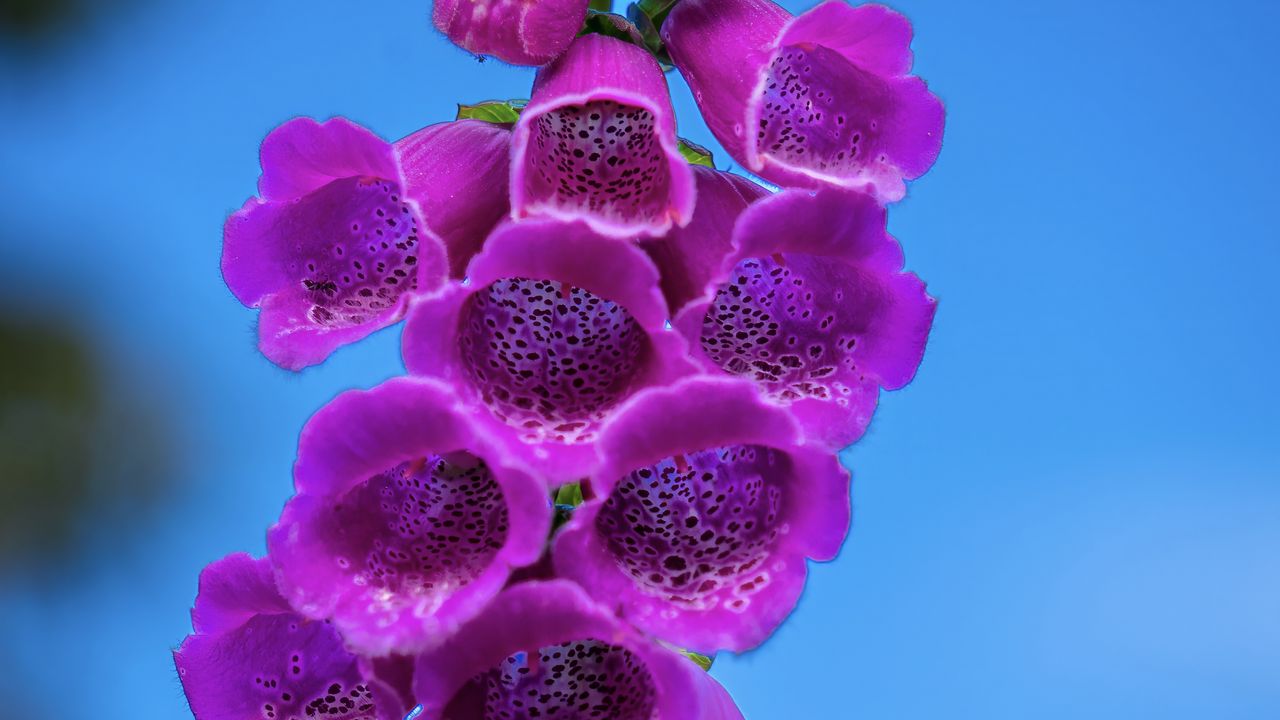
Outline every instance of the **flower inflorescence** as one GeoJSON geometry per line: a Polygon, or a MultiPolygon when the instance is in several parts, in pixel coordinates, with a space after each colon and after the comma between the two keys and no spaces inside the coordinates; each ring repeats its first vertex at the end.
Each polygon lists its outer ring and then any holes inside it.
{"type": "Polygon", "coordinates": [[[864,434],[882,390],[906,386],[921,361],[936,306],[886,228],[886,207],[934,162],[941,144],[943,105],[911,71],[910,24],[888,8],[830,0],[795,18],[767,0],[643,0],[626,18],[600,15],[583,0],[440,0],[433,21],[458,46],[508,62],[540,66],[528,101],[460,106],[459,116],[391,143],[344,119],[288,121],[263,140],[258,194],[226,221],[222,267],[227,284],[242,303],[259,309],[259,347],[272,362],[294,371],[321,362],[337,348],[404,319],[405,377],[338,395],[302,429],[294,472],[295,494],[268,533],[268,556],[229,555],[201,572],[191,634],[174,655],[190,707],[198,720],[613,718],[619,720],[729,720],[742,717],[725,690],[704,671],[718,651],[743,652],[762,644],[797,605],[809,562],[834,559],[849,531],[851,478],[835,454],[864,434]],[[781,190],[714,168],[708,152],[679,139],[665,77],[668,62],[683,74],[711,131],[740,165],[781,190]]]}

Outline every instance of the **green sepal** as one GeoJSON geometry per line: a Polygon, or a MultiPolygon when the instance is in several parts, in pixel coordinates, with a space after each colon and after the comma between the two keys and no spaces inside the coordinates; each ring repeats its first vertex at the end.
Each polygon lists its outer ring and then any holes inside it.
{"type": "Polygon", "coordinates": [[[484,101],[473,104],[458,104],[456,120],[475,119],[496,124],[511,125],[516,123],[521,112],[528,103],[528,99],[511,99],[509,100],[496,100],[484,101]]]}
{"type": "Polygon", "coordinates": [[[709,671],[714,663],[715,655],[705,655],[687,650],[680,649],[678,652],[698,665],[705,671],[709,671]]]}
{"type": "Polygon", "coordinates": [[[678,150],[683,158],[691,165],[699,165],[714,169],[713,155],[711,151],[697,144],[682,138],[678,138],[678,150]]]}

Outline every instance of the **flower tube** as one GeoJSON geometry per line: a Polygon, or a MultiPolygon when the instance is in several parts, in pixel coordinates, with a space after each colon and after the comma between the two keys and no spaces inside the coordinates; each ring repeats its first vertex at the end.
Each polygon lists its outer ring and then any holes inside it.
{"type": "Polygon", "coordinates": [[[653,263],[638,247],[599,236],[584,224],[541,219],[502,224],[486,242],[485,250],[470,264],[467,281],[415,302],[407,321],[402,346],[406,366],[412,374],[436,377],[451,385],[507,452],[536,468],[553,485],[584,477],[596,461],[593,443],[602,424],[626,398],[645,387],[664,384],[694,370],[684,339],[666,327],[667,311],[653,263]]]}
{"type": "Polygon", "coordinates": [[[837,554],[850,524],[850,477],[831,453],[806,446],[796,424],[784,410],[761,398],[750,383],[730,378],[696,377],[638,395],[607,425],[598,444],[602,462],[589,480],[590,500],[579,508],[553,543],[553,559],[557,574],[580,583],[596,600],[619,608],[620,614],[641,629],[679,646],[703,652],[742,651],[762,643],[792,610],[806,581],[806,558],[829,561],[837,554]]]}
{"type": "Polygon", "coordinates": [[[200,575],[199,592],[192,613],[194,631],[173,654],[179,677],[194,716],[200,720],[234,720],[315,717],[343,720],[402,720],[409,707],[397,693],[385,693],[372,689],[381,682],[363,672],[364,663],[345,648],[336,630],[329,623],[309,621],[294,612],[276,590],[269,561],[235,553],[207,566],[200,575]]]}
{"type": "Polygon", "coordinates": [[[269,554],[279,570],[280,590],[297,612],[311,619],[331,619],[351,647],[365,654],[413,653],[440,642],[477,612],[501,589],[514,569],[539,559],[550,524],[550,500],[542,484],[509,464],[501,449],[488,442],[470,415],[447,388],[429,380],[397,378],[370,390],[345,392],[319,411],[303,429],[295,471],[296,494],[268,535],[269,554]]]}
{"type": "Polygon", "coordinates": [[[684,0],[674,6],[661,31],[668,51],[690,85],[707,125],[730,154],[750,171],[783,186],[821,187],[828,185],[857,188],[870,186],[881,201],[896,201],[905,195],[905,182],[923,174],[933,165],[941,146],[945,109],[920,78],[912,76],[911,25],[905,17],[881,5],[850,6],[841,0],[829,0],[794,18],[769,0],[684,0]]]}
{"type": "Polygon", "coordinates": [[[903,253],[897,241],[885,231],[886,211],[866,194],[830,188],[818,191],[788,190],[756,203],[740,216],[734,230],[733,249],[698,300],[687,305],[674,320],[707,370],[750,378],[771,399],[788,407],[800,422],[810,440],[837,450],[861,437],[875,410],[880,389],[897,390],[911,381],[922,359],[937,303],[926,292],[925,285],[915,274],[903,272],[903,253]]]}
{"type": "Polygon", "coordinates": [[[569,46],[584,22],[589,4],[588,0],[435,0],[432,16],[434,25],[456,45],[478,55],[490,55],[510,64],[521,65],[543,65],[564,52],[569,46]]]}
{"type": "Polygon", "coordinates": [[[582,219],[600,234],[624,238],[661,235],[674,226],[687,225],[693,213],[695,196],[691,171],[678,150],[675,116],[664,75],[648,51],[621,40],[596,33],[579,37],[562,57],[538,72],[530,101],[516,124],[512,141],[511,198],[513,219],[542,215],[568,220],[582,219]]]}
{"type": "Polygon", "coordinates": [[[503,592],[484,612],[444,645],[418,656],[414,692],[424,708],[423,720],[503,720],[511,718],[608,718],[612,720],[741,720],[742,716],[719,684],[693,662],[634,631],[572,583],[562,580],[524,582],[503,592]]]}
{"type": "Polygon", "coordinates": [[[261,309],[258,327],[260,349],[273,363],[294,371],[320,362],[338,348],[402,319],[410,293],[437,289],[447,277],[444,245],[423,223],[415,203],[404,194],[405,184],[391,144],[341,117],[322,123],[300,117],[278,127],[262,142],[259,198],[253,198],[226,220],[221,271],[230,290],[244,305],[261,309]]]}

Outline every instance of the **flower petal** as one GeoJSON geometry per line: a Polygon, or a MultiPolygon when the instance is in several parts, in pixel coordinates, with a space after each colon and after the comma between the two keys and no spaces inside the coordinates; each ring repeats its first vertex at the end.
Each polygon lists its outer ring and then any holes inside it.
{"type": "Polygon", "coordinates": [[[506,126],[474,120],[462,120],[429,126],[397,142],[395,146],[405,180],[406,196],[415,201],[427,226],[444,241],[448,253],[450,273],[453,277],[461,278],[469,261],[480,249],[486,236],[509,211],[508,180],[511,132],[506,126]]]}
{"type": "Polygon", "coordinates": [[[417,652],[440,641],[474,614],[504,585],[513,569],[538,560],[550,525],[549,499],[541,482],[506,464],[506,458],[491,445],[444,385],[401,377],[370,390],[345,392],[319,412],[304,429],[295,474],[299,494],[289,501],[278,524],[269,532],[268,542],[283,593],[298,613],[313,619],[331,618],[352,647],[370,655],[417,652]]]}
{"type": "Polygon", "coordinates": [[[493,56],[505,62],[518,65],[543,65],[564,52],[582,25],[588,8],[588,0],[436,0],[433,11],[433,22],[452,42],[473,53],[493,56]]]}
{"type": "Polygon", "coordinates": [[[663,73],[650,53],[635,45],[596,33],[579,37],[564,55],[538,72],[530,102],[517,121],[512,142],[511,197],[513,219],[540,214],[567,220],[583,219],[599,234],[629,238],[641,235],[661,235],[674,225],[687,225],[693,213],[695,198],[691,171],[678,150],[674,114],[663,73]]]}
{"type": "Polygon", "coordinates": [[[762,400],[748,382],[699,376],[637,395],[607,427],[600,440],[601,466],[589,479],[593,499],[579,509],[553,543],[553,558],[557,573],[578,582],[600,601],[618,605],[621,613],[639,628],[678,645],[700,651],[745,650],[760,644],[785,618],[796,604],[806,578],[805,558],[830,559],[838,550],[849,527],[849,477],[832,454],[804,447],[794,422],[783,409],[762,400]]]}
{"type": "Polygon", "coordinates": [[[260,147],[261,176],[258,186],[260,196],[266,201],[286,201],[300,198],[336,180],[354,177],[372,177],[395,181],[399,177],[391,146],[372,132],[344,118],[332,118],[322,123],[309,118],[296,118],[279,126],[269,134],[260,147]]]}
{"type": "Polygon", "coordinates": [[[565,581],[527,582],[504,591],[488,608],[444,645],[418,657],[414,691],[426,710],[424,720],[529,717],[607,717],[613,720],[739,720],[741,716],[712,678],[685,658],[639,635],[592,601],[579,587],[565,581]]]}
{"type": "Polygon", "coordinates": [[[552,485],[581,478],[596,461],[592,443],[601,425],[624,399],[643,387],[665,383],[692,370],[683,338],[666,328],[667,309],[658,286],[657,270],[638,247],[598,236],[584,224],[542,219],[502,224],[488,240],[484,251],[470,264],[467,283],[414,303],[402,342],[406,366],[412,373],[440,378],[456,388],[464,402],[481,409],[489,432],[513,454],[538,469],[552,485]]]}
{"type": "Polygon", "coordinates": [[[903,258],[899,244],[885,232],[885,211],[870,195],[830,188],[814,193],[790,189],[755,204],[740,216],[734,235],[734,252],[729,255],[700,300],[686,306],[675,321],[707,368],[750,378],[773,400],[791,407],[810,440],[838,449],[862,435],[875,409],[879,388],[898,389],[910,381],[921,361],[936,305],[917,276],[902,272],[903,258]]]}
{"type": "Polygon", "coordinates": [[[241,625],[255,615],[289,613],[291,609],[277,591],[272,568],[267,561],[255,559],[245,553],[234,553],[209,565],[200,573],[198,595],[191,614],[194,631],[209,634],[224,632],[241,625]]]}
{"type": "Polygon", "coordinates": [[[686,227],[673,229],[664,237],[644,240],[641,244],[660,270],[662,290],[673,313],[700,295],[731,249],[732,228],[738,216],[752,202],[769,194],[765,188],[741,176],[700,166],[693,166],[698,202],[692,221],[686,227]]]}

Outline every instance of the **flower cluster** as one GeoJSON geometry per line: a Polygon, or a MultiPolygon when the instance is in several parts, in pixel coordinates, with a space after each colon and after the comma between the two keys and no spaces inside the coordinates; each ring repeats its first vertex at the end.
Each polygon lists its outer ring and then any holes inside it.
{"type": "Polygon", "coordinates": [[[435,25],[460,46],[513,63],[539,65],[528,102],[492,103],[390,143],[346,120],[291,120],[263,140],[258,193],[226,223],[222,267],[228,287],[244,304],[259,309],[260,350],[276,364],[297,371],[378,329],[405,319],[402,349],[408,376],[340,395],[315,414],[301,432],[291,499],[268,534],[268,557],[228,556],[202,571],[190,635],[174,655],[190,707],[198,720],[613,718],[619,720],[726,720],[742,717],[727,694],[700,666],[720,651],[744,652],[763,643],[793,609],[804,587],[807,562],[833,559],[850,524],[850,477],[835,455],[865,432],[882,390],[907,385],[921,360],[936,305],[886,229],[886,206],[932,164],[941,144],[943,106],[910,71],[910,25],[891,9],[830,0],[795,18],[767,0],[642,0],[626,18],[589,12],[585,0],[440,0],[435,25]],[[670,62],[687,79],[710,130],[744,169],[782,186],[778,191],[711,166],[707,154],[679,139],[664,72],[670,62]]]}

